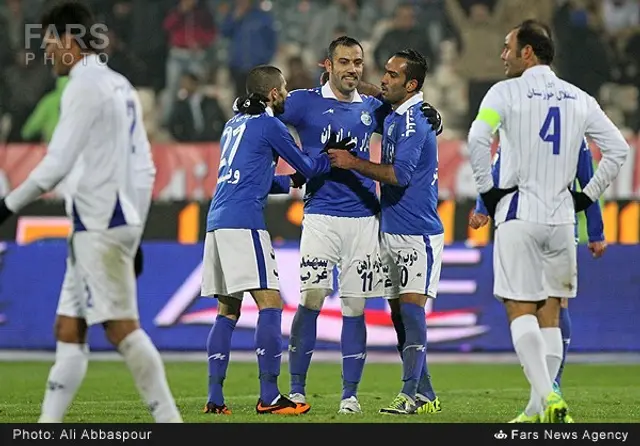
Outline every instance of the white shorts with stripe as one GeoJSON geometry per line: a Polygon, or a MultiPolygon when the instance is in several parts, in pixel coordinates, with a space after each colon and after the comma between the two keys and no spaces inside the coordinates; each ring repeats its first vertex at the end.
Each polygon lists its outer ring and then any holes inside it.
{"type": "Polygon", "coordinates": [[[230,296],[241,300],[245,291],[266,289],[279,290],[279,282],[275,255],[268,232],[264,230],[238,229],[219,229],[206,233],[204,248],[201,296],[214,297],[218,295],[230,296]]]}
{"type": "Polygon", "coordinates": [[[72,233],[69,239],[69,243],[65,274],[57,308],[57,315],[84,319],[89,326],[109,321],[130,320],[138,320],[137,287],[134,269],[134,258],[142,233],[142,227],[121,226],[99,231],[81,231],[72,233]]]}
{"type": "Polygon", "coordinates": [[[413,293],[426,295],[436,299],[441,270],[444,241],[444,234],[418,236],[384,233],[384,231],[381,235],[381,246],[384,269],[386,274],[385,287],[385,295],[387,299],[396,299],[402,294],[413,293]]]}
{"type": "Polygon", "coordinates": [[[494,294],[497,298],[528,302],[536,302],[545,300],[549,297],[572,298],[577,294],[577,257],[574,230],[574,225],[548,225],[528,222],[520,220],[509,220],[496,227],[493,258],[494,276],[494,294]]]}

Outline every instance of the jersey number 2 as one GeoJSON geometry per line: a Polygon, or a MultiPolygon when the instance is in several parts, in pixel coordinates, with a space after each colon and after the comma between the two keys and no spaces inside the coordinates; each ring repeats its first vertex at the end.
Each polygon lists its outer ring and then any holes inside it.
{"type": "Polygon", "coordinates": [[[221,138],[222,146],[221,157],[219,167],[219,174],[217,183],[228,181],[232,184],[236,184],[240,178],[240,173],[237,169],[235,173],[231,167],[246,128],[246,123],[244,123],[236,128],[228,127],[225,129],[221,138]]]}
{"type": "Polygon", "coordinates": [[[552,152],[555,156],[560,154],[561,126],[560,111],[559,107],[553,106],[555,107],[550,107],[547,115],[540,131],[539,136],[543,141],[552,143],[552,152]]]}

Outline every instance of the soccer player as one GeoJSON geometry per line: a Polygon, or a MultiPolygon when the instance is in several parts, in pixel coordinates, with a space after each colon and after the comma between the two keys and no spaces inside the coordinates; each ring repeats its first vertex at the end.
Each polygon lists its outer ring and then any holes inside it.
{"type": "MultiPolygon", "coordinates": [[[[343,391],[338,413],[361,413],[361,408],[357,398],[357,389],[362,376],[366,354],[365,298],[383,296],[384,287],[378,240],[379,224],[378,220],[379,204],[374,181],[356,172],[334,169],[329,173],[311,180],[306,185],[305,203],[300,260],[301,300],[292,325],[289,348],[289,367],[291,378],[291,400],[305,403],[306,378],[316,341],[317,319],[325,299],[333,290],[333,266],[339,267],[338,283],[343,317],[341,339],[343,391]]],[[[321,151],[332,133],[352,138],[356,144],[358,157],[369,160],[369,144],[372,134],[379,131],[390,107],[374,97],[357,92],[363,72],[363,50],[359,41],[343,35],[329,44],[325,68],[329,75],[328,81],[320,88],[292,91],[287,99],[285,113],[279,116],[283,122],[295,128],[299,135],[304,153],[314,155],[321,151]]],[[[430,115],[430,123],[438,128],[441,123],[438,116],[430,115]]],[[[429,114],[428,104],[423,104],[423,113],[429,114]]]]}
{"type": "Polygon", "coordinates": [[[560,298],[575,297],[577,284],[576,251],[574,237],[575,213],[583,211],[593,204],[616,177],[630,150],[621,133],[603,112],[595,99],[573,85],[557,77],[550,68],[554,55],[554,44],[548,27],[534,20],[528,20],[514,28],[506,37],[502,55],[508,79],[497,83],[487,93],[469,133],[468,144],[476,185],[489,215],[496,224],[494,250],[494,293],[505,305],[515,350],[533,389],[542,400],[542,421],[554,423],[571,422],[568,406],[561,395],[553,391],[553,380],[560,366],[563,348],[558,322],[560,298]],[[570,191],[569,186],[575,179],[581,143],[585,135],[593,139],[601,150],[603,157],[592,178],[581,192],[570,191]],[[492,178],[490,146],[495,130],[499,130],[501,169],[498,179],[492,178]],[[540,328],[557,328],[542,332],[540,328]]]}
{"type": "MultiPolygon", "coordinates": [[[[209,365],[209,394],[204,413],[231,414],[223,395],[223,385],[229,361],[232,334],[240,314],[241,304],[244,293],[249,291],[259,308],[255,339],[259,371],[260,395],[256,408],[257,414],[301,414],[310,411],[310,406],[305,403],[296,403],[280,394],[277,381],[280,371],[282,351],[281,319],[283,302],[280,296],[276,260],[264,219],[263,212],[269,192],[289,191],[290,176],[273,176],[279,155],[305,177],[310,178],[330,172],[330,164],[326,152],[311,158],[301,152],[285,125],[274,116],[284,112],[287,93],[285,80],[280,70],[272,66],[257,66],[249,72],[246,84],[248,95],[236,101],[239,112],[226,123],[221,140],[222,149],[216,190],[208,213],[203,263],[202,295],[218,298],[218,315],[209,335],[207,346],[209,365]]],[[[330,139],[327,147],[340,147],[340,143],[330,139]]]]}
{"type": "Polygon", "coordinates": [[[137,305],[134,260],[139,245],[150,196],[140,197],[138,190],[147,187],[154,171],[149,167],[148,141],[141,117],[141,109],[134,89],[124,77],[105,66],[94,52],[99,38],[89,32],[95,22],[90,10],[80,2],[65,2],[52,7],[43,18],[47,56],[54,62],[53,69],[58,76],[69,76],[69,82],[62,96],[60,120],[49,144],[47,154],[26,180],[0,203],[0,223],[64,180],[66,187],[66,207],[73,224],[64,284],[60,297],[55,325],[56,358],[48,378],[40,422],[61,422],[85,376],[88,364],[87,327],[98,324],[104,327],[107,339],[116,347],[130,370],[137,388],[156,422],[183,422],[167,382],[161,357],[147,334],[140,328],[137,305]]]}
{"type": "MultiPolygon", "coordinates": [[[[606,249],[606,243],[604,239],[602,214],[600,206],[589,206],[585,211],[587,222],[587,229],[589,240],[588,247],[595,258],[601,257],[606,249]]],[[[559,328],[564,346],[560,366],[553,383],[555,392],[560,392],[560,382],[570,340],[570,321],[568,311],[568,304],[569,298],[562,298],[559,321],[559,328]]],[[[583,140],[578,161],[576,181],[572,182],[575,190],[576,182],[583,189],[593,177],[593,159],[586,140],[583,140]]],[[[532,388],[529,402],[524,411],[511,421],[511,423],[540,423],[541,398],[536,395],[532,388]]],[[[474,230],[489,224],[490,217],[480,197],[476,201],[476,207],[470,218],[469,224],[474,230]]],[[[494,159],[492,170],[494,180],[500,176],[500,159],[499,150],[494,159]]],[[[546,336],[557,335],[558,328],[541,328],[541,333],[551,333],[546,336]]],[[[578,226],[576,221],[574,234],[576,246],[578,243],[578,226]]]]}
{"type": "Polygon", "coordinates": [[[329,150],[332,166],[353,171],[381,183],[381,243],[383,263],[388,270],[389,280],[385,294],[389,298],[394,324],[402,324],[404,332],[399,334],[399,343],[403,366],[403,388],[390,405],[380,410],[381,413],[410,414],[418,411],[428,413],[440,411],[440,403],[432,387],[427,369],[426,356],[427,333],[425,307],[428,298],[435,298],[440,275],[444,238],[444,230],[437,211],[438,197],[438,159],[436,134],[419,110],[424,98],[421,91],[428,68],[426,59],[417,51],[410,49],[393,54],[387,63],[381,83],[383,97],[395,110],[384,120],[382,164],[374,163],[343,150],[329,150]]]}

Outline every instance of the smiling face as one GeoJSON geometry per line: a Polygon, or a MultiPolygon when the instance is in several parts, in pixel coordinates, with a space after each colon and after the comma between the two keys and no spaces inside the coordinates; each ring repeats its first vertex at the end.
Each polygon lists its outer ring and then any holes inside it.
{"type": "Polygon", "coordinates": [[[357,45],[352,46],[338,45],[335,49],[332,59],[325,60],[325,68],[330,74],[328,79],[333,90],[338,92],[345,97],[349,97],[356,90],[363,73],[363,53],[361,48],[357,45]]]}

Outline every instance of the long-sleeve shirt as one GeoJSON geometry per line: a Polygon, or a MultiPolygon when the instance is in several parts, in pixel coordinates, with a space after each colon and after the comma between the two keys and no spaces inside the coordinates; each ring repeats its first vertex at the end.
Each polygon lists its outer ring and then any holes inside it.
{"type": "Polygon", "coordinates": [[[558,78],[547,65],[539,65],[528,69],[519,77],[499,82],[492,87],[482,101],[478,115],[471,128],[468,139],[469,156],[478,191],[483,194],[493,187],[506,188],[517,186],[519,191],[507,195],[498,203],[494,220],[496,224],[514,218],[535,223],[554,225],[575,223],[575,209],[568,187],[575,179],[581,145],[585,135],[594,140],[602,153],[602,158],[592,178],[582,191],[595,202],[617,176],[629,153],[629,146],[621,133],[602,110],[595,99],[575,86],[558,78]],[[501,167],[497,180],[492,176],[490,147],[495,130],[499,130],[501,167]]]}
{"type": "MultiPolygon", "coordinates": [[[[592,178],[594,172],[592,155],[586,141],[584,139],[580,152],[577,168],[576,180],[573,183],[573,189],[577,191],[577,186],[584,188],[592,178]]],[[[587,231],[589,242],[597,242],[605,240],[604,239],[602,211],[599,205],[596,204],[589,207],[585,210],[587,226],[587,231]]],[[[500,164],[500,151],[498,150],[494,159],[492,170],[492,175],[495,181],[499,178],[500,164]]],[[[475,212],[484,215],[488,215],[488,212],[481,198],[477,197],[475,212]]],[[[575,231],[577,239],[578,237],[578,226],[576,224],[575,231]]]]}
{"type": "Polygon", "coordinates": [[[135,91],[126,78],[115,72],[99,61],[97,55],[89,55],[77,63],[70,71],[68,83],[62,95],[60,120],[48,147],[46,155],[25,181],[6,197],[5,204],[12,212],[17,212],[45,192],[50,191],[64,179],[67,213],[72,217],[75,231],[90,230],[100,230],[123,225],[138,226],[142,224],[141,202],[138,198],[138,190],[153,184],[155,172],[148,141],[142,120],[142,110],[135,91]]]}
{"type": "Polygon", "coordinates": [[[258,115],[238,114],[227,122],[221,140],[221,155],[216,189],[210,207],[207,219],[207,231],[222,229],[266,229],[263,212],[269,193],[282,193],[288,189],[289,180],[288,176],[275,176],[275,167],[280,156],[298,172],[308,178],[327,173],[330,169],[328,154],[321,154],[313,158],[302,153],[284,124],[274,117],[271,109],[267,108],[265,112],[258,115]]]}

